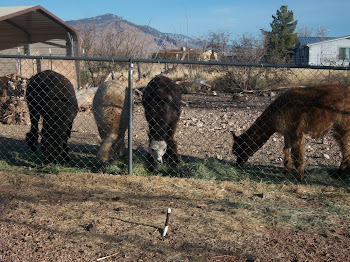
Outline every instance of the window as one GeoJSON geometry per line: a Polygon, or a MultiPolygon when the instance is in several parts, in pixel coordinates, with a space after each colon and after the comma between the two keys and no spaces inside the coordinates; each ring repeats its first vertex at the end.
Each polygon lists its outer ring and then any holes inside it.
{"type": "Polygon", "coordinates": [[[350,60],[350,48],[340,48],[339,51],[339,59],[342,60],[350,60]]]}

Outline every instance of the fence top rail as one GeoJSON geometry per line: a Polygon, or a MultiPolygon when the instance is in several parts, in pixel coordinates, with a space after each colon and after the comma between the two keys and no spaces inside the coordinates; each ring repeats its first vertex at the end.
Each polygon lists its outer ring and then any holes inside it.
{"type": "Polygon", "coordinates": [[[0,59],[3,58],[27,59],[54,60],[64,60],[85,61],[106,62],[133,63],[165,63],[174,64],[203,65],[207,65],[230,66],[253,67],[264,67],[287,68],[295,68],[318,69],[345,70],[350,70],[350,67],[330,66],[299,65],[293,64],[284,64],[262,63],[234,62],[216,61],[207,61],[185,60],[184,61],[178,60],[156,59],[132,58],[124,58],[110,57],[112,58],[104,57],[91,57],[81,56],[77,57],[69,56],[43,56],[37,55],[33,56],[25,55],[10,55],[0,54],[0,59]]]}

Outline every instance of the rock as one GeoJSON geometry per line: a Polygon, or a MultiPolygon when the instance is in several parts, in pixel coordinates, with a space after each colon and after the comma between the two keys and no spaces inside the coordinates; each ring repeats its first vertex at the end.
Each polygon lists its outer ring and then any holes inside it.
{"type": "Polygon", "coordinates": [[[199,120],[196,124],[197,127],[203,127],[204,123],[200,121],[199,120]]]}
{"type": "Polygon", "coordinates": [[[244,95],[241,93],[234,93],[232,97],[233,100],[240,100],[244,98],[244,95]]]}
{"type": "Polygon", "coordinates": [[[272,92],[269,93],[270,98],[271,97],[275,97],[276,95],[276,93],[272,91],[272,92]]]}

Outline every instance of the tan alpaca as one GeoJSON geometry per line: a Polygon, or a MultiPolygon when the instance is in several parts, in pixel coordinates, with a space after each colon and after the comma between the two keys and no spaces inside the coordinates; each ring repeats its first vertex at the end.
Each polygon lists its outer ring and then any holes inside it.
{"type": "Polygon", "coordinates": [[[105,164],[111,160],[115,160],[123,154],[125,147],[125,140],[124,138],[126,130],[128,126],[128,102],[127,89],[124,84],[116,80],[109,80],[102,83],[97,90],[93,102],[93,111],[101,140],[101,144],[97,156],[98,160],[105,164]]]}
{"type": "Polygon", "coordinates": [[[247,131],[238,137],[234,134],[233,152],[237,157],[237,164],[241,166],[258,150],[264,145],[271,135],[277,132],[283,135],[285,143],[284,150],[285,160],[284,158],[285,174],[291,171],[293,161],[297,172],[297,178],[300,182],[303,178],[305,162],[304,157],[304,143],[307,134],[316,139],[323,137],[329,130],[333,129],[335,137],[340,147],[343,158],[339,169],[335,177],[345,177],[350,170],[350,87],[337,85],[320,85],[303,88],[294,88],[287,91],[282,94],[273,101],[247,131]]]}

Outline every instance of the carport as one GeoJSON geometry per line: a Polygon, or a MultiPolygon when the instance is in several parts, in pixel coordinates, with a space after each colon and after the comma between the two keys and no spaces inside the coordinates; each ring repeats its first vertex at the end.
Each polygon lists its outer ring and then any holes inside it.
{"type": "MultiPolygon", "coordinates": [[[[47,10],[39,5],[35,6],[0,7],[0,54],[40,55],[71,56],[79,56],[79,40],[77,30],[47,10]]],[[[21,75],[29,76],[37,72],[54,67],[58,72],[67,67],[67,62],[71,63],[70,74],[68,71],[66,76],[73,81],[75,86],[78,86],[80,82],[79,64],[75,61],[65,61],[59,60],[49,61],[37,60],[34,68],[31,63],[30,68],[25,71],[21,61],[11,68],[0,68],[0,74],[3,75],[20,71],[21,75]],[[73,77],[72,71],[76,73],[73,77]],[[72,70],[73,65],[75,70],[72,70]]]]}
{"type": "Polygon", "coordinates": [[[0,49],[1,51],[21,47],[24,46],[25,54],[31,54],[31,45],[37,43],[44,43],[55,48],[55,47],[64,48],[67,56],[75,56],[79,55],[78,42],[78,35],[76,30],[72,27],[39,5],[37,6],[7,7],[0,7],[0,49]],[[65,40],[67,44],[66,45],[49,42],[56,39],[65,40]]]}

